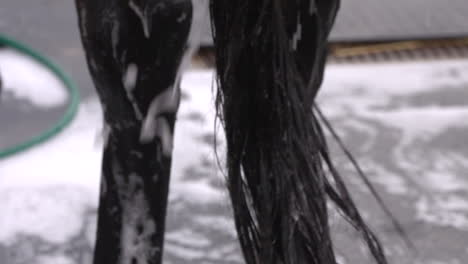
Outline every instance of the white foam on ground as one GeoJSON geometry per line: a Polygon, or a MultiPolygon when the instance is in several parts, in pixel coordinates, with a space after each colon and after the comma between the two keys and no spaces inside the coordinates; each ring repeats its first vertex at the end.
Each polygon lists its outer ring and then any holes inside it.
{"type": "Polygon", "coordinates": [[[184,199],[189,203],[203,204],[214,203],[219,203],[219,201],[227,199],[225,193],[212,187],[208,180],[198,180],[196,181],[177,181],[171,188],[171,200],[180,198],[184,199]]]}
{"type": "Polygon", "coordinates": [[[384,106],[389,103],[392,98],[400,96],[407,96],[422,92],[428,92],[432,90],[443,88],[447,90],[455,88],[460,88],[460,84],[468,84],[468,61],[464,60],[446,60],[448,61],[401,63],[377,64],[343,65],[331,65],[326,69],[323,86],[319,95],[319,102],[326,106],[328,114],[344,114],[368,109],[374,106],[384,106]]]}
{"type": "Polygon", "coordinates": [[[416,206],[416,218],[425,222],[430,223],[436,226],[440,226],[451,227],[462,230],[468,231],[468,210],[466,200],[463,203],[459,197],[444,199],[436,198],[436,199],[424,197],[417,201],[416,206]]]}
{"type": "MultiPolygon", "coordinates": [[[[101,142],[96,143],[96,135],[101,127],[102,120],[98,103],[96,99],[83,102],[76,119],[69,128],[52,140],[29,151],[0,162],[0,190],[2,213],[0,217],[0,243],[9,243],[18,232],[41,236],[55,243],[65,241],[78,231],[81,223],[77,221],[87,205],[97,206],[101,160],[101,142]],[[83,195],[74,199],[73,192],[58,192],[56,186],[70,186],[82,191],[83,195]],[[47,224],[36,226],[37,219],[47,224]],[[51,199],[46,197],[58,197],[58,202],[51,199]],[[37,218],[30,212],[36,212],[37,218]],[[53,225],[56,229],[51,231],[53,225]]],[[[345,116],[372,119],[401,131],[404,141],[412,141],[419,137],[431,138],[452,126],[461,127],[468,114],[464,107],[403,109],[387,111],[373,110],[371,106],[380,106],[388,102],[390,97],[396,95],[408,95],[434,88],[433,83],[444,83],[435,77],[447,68],[465,67],[468,63],[462,62],[453,62],[453,64],[431,65],[410,64],[351,66],[332,66],[327,70],[324,91],[320,99],[324,101],[325,112],[333,117],[345,116]]],[[[200,166],[200,160],[205,157],[213,157],[212,146],[200,143],[199,137],[214,132],[214,118],[215,114],[212,87],[213,71],[185,73],[181,87],[190,100],[183,101],[179,111],[179,118],[176,126],[172,180],[171,185],[171,199],[182,199],[191,203],[206,204],[222,198],[226,193],[212,186],[208,180],[184,180],[187,168],[200,166]],[[204,118],[204,122],[197,122],[186,118],[192,113],[198,113],[204,118]]],[[[464,218],[465,206],[462,196],[449,199],[445,196],[437,198],[435,202],[421,198],[415,206],[419,219],[436,224],[440,223],[459,228],[468,228],[468,220],[464,218]]],[[[427,174],[421,178],[419,174],[414,179],[428,182],[440,188],[435,191],[447,194],[461,189],[454,186],[460,182],[453,178],[427,174]]],[[[209,225],[235,237],[234,229],[231,220],[208,216],[193,220],[201,225],[209,225]]],[[[388,191],[395,194],[405,195],[407,191],[406,182],[399,180],[397,174],[390,177],[377,177],[375,181],[389,186],[388,191]]],[[[375,174],[387,174],[386,169],[374,166],[375,174]]],[[[199,251],[185,252],[186,256],[199,257],[199,251]]],[[[184,254],[178,246],[171,244],[173,251],[184,254]]],[[[371,131],[372,127],[355,125],[355,127],[371,131]]],[[[25,97],[35,98],[34,91],[25,97]]],[[[454,175],[454,171],[447,171],[445,175],[454,175]]],[[[174,241],[181,234],[174,234],[174,241]]],[[[436,173],[444,173],[444,167],[436,173]]],[[[221,133],[218,139],[224,139],[221,133]]]]}
{"type": "Polygon", "coordinates": [[[59,244],[64,243],[79,232],[82,226],[83,214],[87,208],[97,206],[101,156],[100,148],[95,146],[94,138],[100,125],[100,116],[97,101],[83,103],[76,119],[64,132],[51,140],[33,149],[5,160],[0,161],[0,197],[2,212],[0,216],[0,242],[7,244],[14,243],[16,235],[22,234],[39,236],[46,241],[59,244]]]}
{"type": "Polygon", "coordinates": [[[66,256],[55,255],[53,256],[42,256],[38,258],[36,263],[41,264],[74,264],[75,262],[69,258],[65,257],[66,256]]]}
{"type": "MultiPolygon", "coordinates": [[[[184,197],[187,201],[199,203],[204,203],[216,201],[225,196],[224,193],[217,189],[212,187],[208,181],[204,180],[193,182],[181,182],[180,178],[186,174],[186,169],[192,167],[199,167],[201,159],[208,157],[214,161],[214,153],[213,146],[206,144],[201,144],[195,139],[207,134],[214,133],[215,112],[214,103],[214,94],[212,90],[213,71],[196,71],[185,74],[181,84],[183,92],[189,96],[189,100],[183,101],[180,107],[175,132],[175,142],[172,167],[173,175],[171,187],[174,192],[171,192],[171,199],[184,197]],[[191,113],[198,113],[206,119],[202,122],[193,122],[184,118],[191,113]]],[[[218,131],[218,138],[221,143],[224,139],[223,131],[218,131]]],[[[218,150],[222,153],[222,147],[218,150]]],[[[217,171],[211,171],[215,175],[217,171]]]]}
{"type": "MultiPolygon", "coordinates": [[[[0,191],[2,214],[0,214],[0,242],[10,244],[14,242],[14,237],[19,234],[37,235],[53,243],[64,243],[81,229],[83,210],[88,206],[96,207],[98,202],[102,152],[102,141],[96,141],[96,137],[101,129],[102,125],[101,109],[96,98],[81,103],[76,119],[63,132],[49,141],[19,155],[0,161],[0,191]],[[82,195],[75,195],[76,191],[82,195]]],[[[209,203],[223,197],[223,193],[211,186],[209,182],[204,180],[199,181],[181,182],[186,169],[200,164],[201,158],[212,154],[212,148],[206,144],[202,144],[195,139],[213,130],[214,114],[211,91],[211,82],[212,72],[187,73],[182,83],[183,90],[189,94],[190,100],[182,104],[179,115],[184,116],[193,111],[199,112],[206,118],[206,122],[200,123],[181,118],[177,124],[171,190],[172,199],[179,198],[196,203],[209,203]]]]}
{"type": "MultiPolygon", "coordinates": [[[[450,227],[468,231],[468,212],[467,205],[468,181],[464,172],[468,166],[459,160],[467,160],[465,155],[454,150],[454,152],[430,148],[433,140],[440,136],[447,137],[453,128],[468,130],[468,109],[468,105],[438,106],[433,105],[415,106],[408,104],[388,107],[393,99],[414,96],[421,93],[435,92],[443,90],[449,93],[454,89],[461,89],[468,86],[468,61],[457,60],[438,62],[381,64],[371,65],[336,65],[328,67],[322,91],[319,98],[326,114],[336,120],[335,124],[343,131],[356,130],[366,136],[365,145],[359,147],[361,151],[370,150],[381,144],[375,140],[383,138],[378,135],[387,129],[397,138],[396,146],[383,145],[392,151],[388,156],[389,161],[405,172],[411,180],[387,170],[371,157],[362,164],[365,169],[372,177],[372,181],[381,184],[389,193],[411,197],[417,194],[416,201],[413,205],[417,219],[435,226],[450,227]],[[415,182],[419,186],[412,186],[415,182]]],[[[466,138],[459,138],[461,145],[466,138]]]]}
{"type": "Polygon", "coordinates": [[[96,146],[95,138],[102,120],[97,100],[82,103],[76,118],[69,127],[57,136],[47,142],[20,154],[4,160],[0,160],[0,190],[7,188],[26,187],[37,188],[68,184],[75,186],[82,187],[92,192],[97,197],[100,172],[101,157],[102,155],[100,146],[96,146]]]}
{"type": "Polygon", "coordinates": [[[187,228],[183,228],[172,232],[166,236],[166,239],[171,242],[176,243],[180,245],[188,246],[201,247],[199,248],[210,246],[211,244],[211,240],[207,239],[203,234],[200,234],[195,232],[191,229],[187,228]]]}
{"type": "Polygon", "coordinates": [[[464,128],[468,127],[468,122],[461,122],[461,120],[468,120],[468,106],[466,107],[431,107],[409,108],[405,108],[388,111],[384,111],[368,109],[368,110],[359,112],[360,116],[369,120],[377,121],[384,126],[396,129],[402,133],[402,137],[399,145],[403,147],[414,141],[416,139],[423,140],[427,140],[451,128],[464,128]]]}
{"type": "Polygon", "coordinates": [[[50,71],[44,66],[35,61],[31,58],[11,49],[0,49],[0,74],[3,81],[4,91],[12,93],[18,99],[26,100],[36,106],[41,107],[56,107],[64,104],[67,99],[67,91],[60,80],[50,71]]]}
{"type": "Polygon", "coordinates": [[[385,189],[388,192],[395,195],[407,195],[409,191],[409,187],[407,181],[399,175],[396,174],[385,168],[379,164],[371,160],[368,159],[364,160],[360,160],[360,164],[364,170],[369,176],[371,178],[372,182],[381,184],[385,189]]]}
{"type": "Polygon", "coordinates": [[[427,171],[422,175],[421,175],[424,179],[423,184],[429,188],[433,191],[440,192],[449,192],[464,191],[468,191],[468,186],[467,179],[463,180],[458,177],[450,172],[450,170],[439,170],[435,169],[434,171],[427,171]]]}
{"type": "Polygon", "coordinates": [[[57,186],[45,188],[17,188],[5,190],[0,190],[0,200],[2,204],[2,214],[0,217],[0,242],[7,245],[11,245],[15,242],[18,235],[35,235],[50,243],[59,244],[65,243],[72,237],[79,233],[83,223],[82,218],[86,208],[95,204],[89,200],[89,195],[86,190],[77,188],[73,186],[57,186]]]}
{"type": "Polygon", "coordinates": [[[340,97],[349,92],[359,92],[372,94],[408,95],[434,88],[439,88],[442,86],[451,86],[468,82],[468,61],[464,60],[447,60],[442,61],[377,64],[334,64],[327,66],[325,73],[325,79],[323,88],[321,94],[337,93],[340,97]],[[450,75],[454,72],[455,76],[450,75]]]}

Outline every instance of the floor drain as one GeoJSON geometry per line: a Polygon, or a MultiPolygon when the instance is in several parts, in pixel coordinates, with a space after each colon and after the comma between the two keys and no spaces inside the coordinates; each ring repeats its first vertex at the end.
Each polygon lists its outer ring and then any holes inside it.
{"type": "Polygon", "coordinates": [[[468,38],[460,39],[421,40],[415,41],[407,41],[380,43],[338,43],[330,45],[330,62],[339,63],[383,62],[394,61],[429,60],[440,59],[463,58],[468,57],[468,38]]]}
{"type": "MultiPolygon", "coordinates": [[[[468,58],[468,38],[458,38],[454,39],[435,39],[406,41],[384,42],[376,42],[336,43],[330,44],[329,62],[333,63],[352,63],[385,62],[402,62],[418,60],[456,59],[464,58],[468,58]]],[[[193,60],[193,67],[200,69],[213,68],[215,63],[214,49],[211,47],[202,47],[193,60]]]]}

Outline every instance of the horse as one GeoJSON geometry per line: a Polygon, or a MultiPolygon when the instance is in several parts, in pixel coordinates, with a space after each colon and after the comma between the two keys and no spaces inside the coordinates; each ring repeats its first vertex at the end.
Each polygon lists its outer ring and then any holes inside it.
{"type": "Polygon", "coordinates": [[[226,179],[237,233],[245,261],[249,264],[295,264],[299,263],[322,264],[337,264],[330,232],[327,204],[328,198],[362,236],[377,264],[387,263],[383,248],[358,211],[341,176],[334,167],[328,149],[321,121],[326,121],[315,103],[316,96],[321,86],[327,54],[327,40],[339,10],[340,0],[171,0],[75,0],[82,43],[85,50],[88,67],[102,105],[106,138],[104,149],[94,263],[157,264],[162,262],[174,129],[177,111],[181,100],[180,84],[182,71],[198,46],[200,27],[194,17],[209,9],[214,43],[217,92],[216,103],[217,115],[225,130],[227,146],[226,155],[226,179]],[[333,181],[327,177],[326,171],[330,171],[333,181]]]}

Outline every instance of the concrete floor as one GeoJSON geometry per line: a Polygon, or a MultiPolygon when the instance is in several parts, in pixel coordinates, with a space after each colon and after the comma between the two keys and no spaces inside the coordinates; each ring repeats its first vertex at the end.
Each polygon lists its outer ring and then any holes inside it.
{"type": "MultiPolygon", "coordinates": [[[[347,143],[356,155],[418,248],[418,252],[407,252],[389,223],[339,152],[336,152],[337,163],[347,178],[358,204],[387,247],[391,263],[432,264],[468,264],[468,137],[468,110],[468,65],[463,62],[426,63],[398,65],[334,66],[328,71],[321,102],[347,143]]],[[[230,220],[228,203],[219,176],[214,181],[211,177],[216,173],[216,164],[206,161],[211,146],[208,139],[213,136],[211,120],[200,107],[210,104],[209,97],[196,104],[197,94],[187,90],[186,108],[181,110],[181,123],[176,140],[180,141],[177,155],[181,157],[181,165],[177,167],[169,217],[166,263],[242,263],[230,220]],[[181,144],[191,145],[193,152],[187,153],[181,144]],[[198,154],[200,148],[206,149],[198,154]]],[[[0,264],[36,263],[64,263],[89,264],[92,252],[96,204],[93,195],[83,198],[96,191],[99,174],[99,157],[95,150],[77,151],[76,156],[64,153],[76,151],[64,146],[55,148],[56,158],[62,155],[73,157],[79,162],[75,176],[93,171],[90,190],[75,183],[49,186],[45,181],[44,187],[30,189],[18,188],[0,188],[0,209],[3,203],[8,209],[6,215],[13,215],[17,208],[30,208],[17,216],[43,221],[41,230],[61,230],[69,235],[64,239],[58,234],[35,232],[19,232],[14,239],[0,240],[0,264]],[[92,169],[82,171],[78,167],[85,167],[88,156],[92,157],[92,169]],[[71,228],[72,221],[79,221],[78,228],[71,228]],[[28,212],[38,213],[29,217],[28,212]]],[[[73,1],[45,0],[6,0],[0,4],[0,31],[28,44],[57,62],[77,82],[83,101],[80,114],[71,130],[76,132],[85,131],[90,142],[99,128],[99,108],[86,67],[77,29],[73,1]]],[[[8,124],[0,127],[0,145],[18,141],[54,122],[63,111],[63,107],[18,113],[18,102],[9,101],[0,104],[0,124],[8,124]]],[[[333,220],[335,239],[344,263],[371,263],[364,255],[354,233],[343,222],[333,220]]],[[[19,177],[23,167],[29,167],[26,159],[0,162],[0,184],[8,185],[10,178],[19,177]]],[[[210,73],[188,74],[185,87],[194,87],[190,83],[205,86],[204,95],[209,94],[210,73]]],[[[68,131],[52,145],[75,140],[68,131]]],[[[47,156],[42,155],[28,159],[36,164],[46,164],[47,156]]],[[[0,227],[5,227],[7,218],[4,211],[0,219],[0,227]]],[[[38,168],[39,171],[56,171],[52,168],[38,168]]]]}

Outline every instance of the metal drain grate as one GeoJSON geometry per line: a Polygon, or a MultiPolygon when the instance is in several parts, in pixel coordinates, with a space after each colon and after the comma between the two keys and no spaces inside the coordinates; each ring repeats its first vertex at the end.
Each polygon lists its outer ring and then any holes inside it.
{"type": "Polygon", "coordinates": [[[330,52],[329,61],[333,63],[350,63],[373,62],[405,61],[420,60],[432,60],[458,58],[468,58],[468,38],[463,38],[459,39],[422,40],[412,41],[407,41],[380,43],[356,43],[348,44],[338,43],[330,45],[330,52]]]}
{"type": "MultiPolygon", "coordinates": [[[[421,40],[407,41],[388,42],[372,43],[330,43],[329,63],[338,63],[395,62],[401,62],[417,60],[431,60],[468,58],[468,38],[460,38],[456,39],[421,40]]],[[[213,68],[215,61],[214,50],[210,47],[203,47],[195,56],[193,60],[193,68],[200,69],[213,68]]]]}

